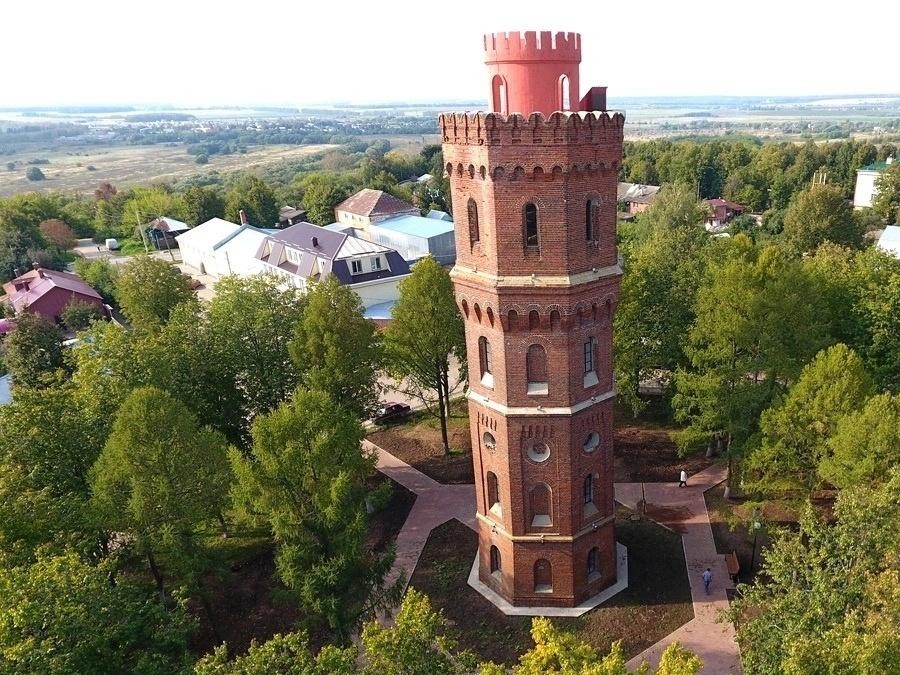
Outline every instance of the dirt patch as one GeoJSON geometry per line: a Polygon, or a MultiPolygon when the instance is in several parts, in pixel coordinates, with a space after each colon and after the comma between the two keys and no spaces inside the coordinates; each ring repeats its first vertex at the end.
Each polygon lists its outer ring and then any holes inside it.
{"type": "MultiPolygon", "coordinates": [[[[274,559],[274,544],[266,539],[235,541],[224,542],[220,554],[229,561],[220,575],[209,577],[206,581],[210,596],[210,602],[221,638],[227,643],[232,654],[244,654],[253,639],[263,643],[277,633],[291,632],[302,623],[303,616],[291,593],[277,578],[274,559]]],[[[372,489],[388,480],[392,485],[391,495],[385,506],[371,517],[366,546],[371,550],[382,551],[395,541],[416,499],[415,494],[381,474],[375,474],[368,483],[372,489]]],[[[214,636],[207,617],[199,602],[193,601],[190,607],[201,625],[190,646],[195,654],[205,654],[220,643],[214,636]]],[[[311,645],[315,648],[322,646],[329,638],[326,630],[310,630],[311,645]]]]}
{"type": "Polygon", "coordinates": [[[391,496],[385,507],[372,516],[366,542],[367,547],[371,550],[382,551],[395,541],[413,506],[416,499],[416,495],[398,483],[378,472],[369,482],[370,488],[374,489],[386,481],[391,484],[391,496]]]}
{"type": "Polygon", "coordinates": [[[471,455],[471,441],[466,402],[453,402],[448,428],[448,438],[451,449],[450,455],[444,454],[440,425],[438,420],[424,413],[417,413],[406,423],[387,427],[369,434],[368,439],[376,445],[437,481],[446,484],[474,484],[474,473],[471,455]]]}
{"type": "Polygon", "coordinates": [[[666,507],[652,504],[648,504],[646,510],[646,516],[652,520],[662,524],[680,534],[684,534],[686,531],[685,522],[695,514],[687,507],[666,507]]]}
{"type": "Polygon", "coordinates": [[[671,429],[617,424],[614,430],[614,481],[619,482],[677,482],[681,469],[691,475],[708,467],[713,463],[702,454],[682,458],[678,456],[676,445],[671,437],[671,429]]]}
{"type": "MultiPolygon", "coordinates": [[[[631,511],[621,507],[617,513],[616,538],[629,549],[629,587],[596,609],[577,619],[552,619],[556,625],[572,631],[603,653],[608,651],[613,641],[622,640],[626,656],[631,658],[694,617],[680,536],[650,521],[632,522],[629,518],[631,511]]],[[[457,521],[451,521],[432,531],[410,582],[411,586],[427,594],[435,606],[443,610],[462,646],[475,652],[480,658],[510,665],[516,662],[520,654],[534,646],[530,637],[531,617],[507,617],[468,585],[466,580],[477,550],[477,534],[457,521]]]]}

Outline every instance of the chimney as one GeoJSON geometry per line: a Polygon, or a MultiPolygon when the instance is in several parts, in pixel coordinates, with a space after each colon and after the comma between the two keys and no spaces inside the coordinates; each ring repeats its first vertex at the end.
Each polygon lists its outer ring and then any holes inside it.
{"type": "Polygon", "coordinates": [[[239,212],[240,224],[243,225],[249,225],[248,220],[245,212],[242,208],[239,212]]]}
{"type": "Polygon", "coordinates": [[[36,261],[32,263],[32,267],[35,271],[39,270],[40,266],[38,262],[37,263],[36,261]]]}
{"type": "Polygon", "coordinates": [[[21,268],[16,267],[15,269],[14,267],[14,277],[17,278],[22,275],[22,271],[21,268]]]}
{"type": "Polygon", "coordinates": [[[45,278],[45,274],[43,269],[38,268],[37,270],[39,278],[45,278]]]}
{"type": "Polygon", "coordinates": [[[894,157],[887,157],[886,159],[886,163],[887,165],[891,165],[893,162],[894,157]]]}
{"type": "Polygon", "coordinates": [[[314,248],[318,247],[318,238],[314,236],[312,238],[312,245],[314,248]]]}

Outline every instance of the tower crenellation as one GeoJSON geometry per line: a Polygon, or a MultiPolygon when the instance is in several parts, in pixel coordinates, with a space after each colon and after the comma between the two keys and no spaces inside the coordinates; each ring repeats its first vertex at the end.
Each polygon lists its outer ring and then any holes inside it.
{"type": "Polygon", "coordinates": [[[479,579],[513,604],[527,606],[575,606],[616,582],[616,548],[613,531],[612,434],[612,327],[620,276],[615,236],[617,179],[622,157],[624,114],[605,110],[605,88],[593,88],[579,100],[578,72],[582,40],[577,33],[526,32],[485,35],[485,59],[490,75],[492,112],[447,113],[439,121],[456,225],[457,263],[452,273],[457,301],[463,315],[470,375],[469,404],[479,530],[479,579]]]}

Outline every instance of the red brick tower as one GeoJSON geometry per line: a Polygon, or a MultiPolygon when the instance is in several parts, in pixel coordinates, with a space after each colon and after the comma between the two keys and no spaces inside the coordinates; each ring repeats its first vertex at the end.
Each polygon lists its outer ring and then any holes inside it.
{"type": "Polygon", "coordinates": [[[613,499],[612,416],[614,392],[611,338],[620,277],[615,240],[617,175],[622,155],[624,115],[605,112],[605,88],[593,88],[578,102],[579,34],[525,32],[485,36],[493,112],[444,114],[440,117],[444,157],[450,178],[456,226],[457,262],[453,275],[457,299],[465,320],[470,383],[469,400],[479,528],[479,578],[507,600],[517,606],[577,606],[616,581],[613,499]]]}

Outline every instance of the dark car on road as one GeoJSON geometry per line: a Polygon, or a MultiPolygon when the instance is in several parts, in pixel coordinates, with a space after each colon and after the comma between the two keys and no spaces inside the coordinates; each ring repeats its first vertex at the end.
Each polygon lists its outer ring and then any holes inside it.
{"type": "Polygon", "coordinates": [[[372,420],[376,424],[383,424],[392,421],[401,419],[407,416],[411,412],[411,407],[406,404],[394,402],[387,402],[378,408],[375,415],[372,420]]]}

